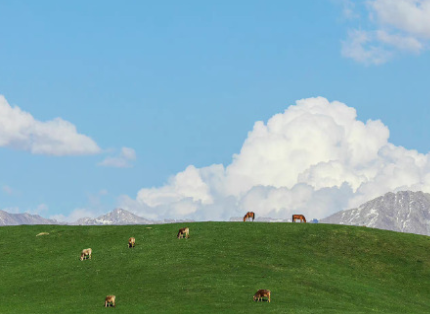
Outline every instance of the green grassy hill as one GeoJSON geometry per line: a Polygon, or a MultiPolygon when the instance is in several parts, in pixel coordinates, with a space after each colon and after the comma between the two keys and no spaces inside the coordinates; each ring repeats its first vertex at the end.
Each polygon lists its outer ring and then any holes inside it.
{"type": "Polygon", "coordinates": [[[405,234],[360,227],[320,224],[205,222],[181,224],[121,226],[21,226],[0,228],[0,313],[115,313],[307,313],[430,313],[430,238],[412,234],[405,234]],[[253,302],[252,296],[259,289],[271,289],[273,302],[253,302]],[[104,299],[109,293],[117,296],[117,308],[103,308],[104,299]],[[190,227],[190,239],[176,239],[177,230],[184,226],[190,227]],[[79,261],[81,250],[90,247],[94,250],[92,260],[79,261]],[[136,237],[136,246],[133,250],[126,247],[129,236],[136,237]],[[49,232],[49,235],[35,237],[40,232],[49,232]]]}

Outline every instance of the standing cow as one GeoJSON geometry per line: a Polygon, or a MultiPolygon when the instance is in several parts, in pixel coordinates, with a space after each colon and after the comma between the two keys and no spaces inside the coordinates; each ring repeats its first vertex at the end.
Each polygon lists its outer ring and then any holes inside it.
{"type": "Polygon", "coordinates": [[[304,215],[299,214],[295,214],[293,215],[292,216],[292,222],[296,222],[296,220],[299,220],[301,222],[306,223],[306,219],[304,215]]]}
{"type": "Polygon", "coordinates": [[[250,211],[251,212],[247,212],[243,218],[243,220],[244,222],[248,220],[248,219],[252,219],[253,222],[255,218],[255,213],[250,211]]]}
{"type": "Polygon", "coordinates": [[[179,229],[179,231],[177,237],[179,239],[184,237],[185,235],[185,238],[189,238],[189,229],[190,228],[187,227],[179,229]]]}
{"type": "Polygon", "coordinates": [[[267,298],[269,303],[270,303],[270,296],[271,292],[270,290],[262,289],[260,290],[258,290],[253,297],[253,300],[256,301],[262,301],[262,298],[265,297],[267,298]]]}
{"type": "Polygon", "coordinates": [[[128,243],[128,247],[130,248],[134,248],[135,244],[135,239],[134,237],[130,237],[128,243]]]}
{"type": "Polygon", "coordinates": [[[106,307],[111,306],[116,307],[116,299],[115,295],[108,295],[105,299],[105,300],[104,306],[106,307]]]}
{"type": "Polygon", "coordinates": [[[92,250],[93,249],[90,248],[82,250],[80,258],[81,262],[82,261],[88,257],[90,260],[92,256],[92,250]]]}

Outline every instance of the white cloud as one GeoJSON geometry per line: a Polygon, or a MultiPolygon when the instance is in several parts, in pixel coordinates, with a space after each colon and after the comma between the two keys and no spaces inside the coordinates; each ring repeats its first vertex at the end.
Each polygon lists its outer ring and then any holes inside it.
{"type": "Polygon", "coordinates": [[[90,218],[95,218],[103,214],[101,211],[97,210],[92,210],[85,208],[76,208],[68,215],[59,214],[50,216],[49,219],[53,219],[58,221],[61,222],[72,223],[77,221],[78,219],[87,217],[90,218]]]}
{"type": "Polygon", "coordinates": [[[13,214],[19,214],[20,212],[20,211],[19,207],[6,207],[8,208],[4,208],[0,209],[8,213],[13,214]]]}
{"type": "MultiPolygon", "coordinates": [[[[49,211],[49,207],[46,204],[42,203],[43,204],[39,204],[36,208],[32,208],[25,210],[25,214],[26,213],[33,215],[40,215],[44,213],[49,211]]],[[[1,209],[9,213],[15,214],[19,214],[22,213],[22,212],[19,207],[11,207],[7,208],[1,209]]]]}
{"type": "Polygon", "coordinates": [[[392,46],[398,48],[398,49],[415,53],[419,53],[423,49],[423,45],[420,41],[415,38],[411,37],[402,36],[398,34],[390,34],[383,30],[376,31],[376,36],[377,40],[381,42],[392,46]]]}
{"type": "Polygon", "coordinates": [[[378,65],[386,62],[392,58],[400,52],[418,54],[428,49],[430,36],[430,0],[373,0],[367,2],[367,7],[369,11],[369,20],[373,25],[374,29],[354,29],[349,31],[347,39],[342,42],[342,48],[341,52],[343,56],[368,65],[373,64],[378,65]]]}
{"type": "Polygon", "coordinates": [[[360,16],[356,10],[356,4],[351,0],[332,0],[335,4],[340,5],[342,8],[343,17],[348,20],[351,20],[359,18],[360,16]]]}
{"type": "Polygon", "coordinates": [[[39,154],[59,156],[70,155],[79,155],[96,154],[100,152],[100,149],[94,141],[87,136],[77,133],[76,127],[71,123],[60,118],[56,118],[46,122],[35,120],[31,114],[22,110],[16,106],[10,106],[4,96],[0,94],[0,146],[7,146],[16,149],[29,151],[34,154],[39,154]]]}
{"type": "Polygon", "coordinates": [[[342,41],[342,48],[341,52],[342,56],[349,58],[361,63],[368,65],[372,64],[377,65],[382,64],[386,62],[391,58],[393,54],[378,43],[375,39],[374,33],[366,31],[360,30],[350,30],[348,33],[348,37],[346,41],[342,41]]]}
{"type": "Polygon", "coordinates": [[[2,190],[4,193],[11,195],[13,194],[13,189],[10,187],[6,185],[3,185],[2,190]]]}
{"type": "Polygon", "coordinates": [[[49,211],[49,207],[46,204],[42,203],[43,204],[39,204],[35,209],[30,209],[25,212],[34,215],[40,215],[45,212],[47,212],[49,211]]]}
{"type": "Polygon", "coordinates": [[[368,2],[371,9],[372,10],[376,20],[381,24],[391,26],[399,30],[421,37],[430,38],[430,0],[374,0],[368,2]]]}
{"type": "Polygon", "coordinates": [[[133,166],[131,162],[135,160],[136,158],[136,154],[134,150],[132,148],[122,147],[120,154],[116,157],[107,157],[97,165],[102,166],[111,167],[124,168],[128,168],[133,166]]]}
{"type": "Polygon", "coordinates": [[[331,102],[324,98],[318,97],[300,100],[280,114],[276,114],[265,123],[259,120],[248,134],[239,154],[233,156],[231,164],[226,167],[217,165],[201,168],[190,166],[174,176],[162,187],[140,189],[135,199],[122,195],[118,205],[148,219],[161,219],[165,218],[207,220],[224,220],[242,215],[249,210],[255,211],[258,216],[270,216],[274,218],[290,218],[293,213],[302,213],[311,218],[323,218],[339,210],[354,207],[390,191],[403,189],[430,191],[430,167],[429,156],[388,143],[389,130],[380,120],[358,121],[355,109],[337,101],[331,102]]]}
{"type": "Polygon", "coordinates": [[[102,198],[108,194],[108,190],[102,189],[95,193],[87,193],[88,203],[83,207],[76,208],[68,214],[61,214],[53,215],[48,218],[53,219],[62,222],[72,223],[81,218],[95,218],[102,215],[106,214],[106,209],[102,203],[102,198]]]}

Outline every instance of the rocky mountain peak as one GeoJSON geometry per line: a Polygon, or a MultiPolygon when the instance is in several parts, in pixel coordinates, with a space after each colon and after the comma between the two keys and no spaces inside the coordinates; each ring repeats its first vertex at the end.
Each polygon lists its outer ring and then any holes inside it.
{"type": "Polygon", "coordinates": [[[363,204],[357,208],[347,210],[336,213],[320,221],[323,223],[328,223],[354,225],[364,225],[371,227],[396,231],[422,234],[426,235],[430,235],[430,194],[421,192],[404,191],[400,191],[395,193],[389,192],[382,196],[363,204]]]}

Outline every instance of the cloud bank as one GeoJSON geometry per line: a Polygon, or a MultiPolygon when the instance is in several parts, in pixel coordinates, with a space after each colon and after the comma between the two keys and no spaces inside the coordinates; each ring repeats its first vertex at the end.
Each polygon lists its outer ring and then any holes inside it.
{"type": "Polygon", "coordinates": [[[78,133],[75,126],[71,123],[60,118],[56,118],[46,122],[42,122],[37,120],[29,113],[22,110],[17,106],[11,107],[3,95],[0,95],[0,147],[4,146],[16,149],[29,151],[34,154],[61,156],[70,155],[85,155],[96,154],[101,151],[97,144],[89,137],[78,133]]]}
{"type": "MultiPolygon", "coordinates": [[[[343,56],[368,65],[373,64],[381,64],[386,62],[400,52],[418,54],[428,49],[430,37],[430,0],[373,0],[365,2],[368,13],[368,20],[374,28],[368,29],[355,28],[350,30],[346,40],[342,41],[342,54],[343,56]]],[[[349,6],[350,11],[354,9],[354,6],[349,6]]]]}
{"type": "Polygon", "coordinates": [[[233,160],[227,167],[217,164],[201,168],[190,165],[183,171],[171,177],[163,187],[143,188],[139,190],[135,199],[125,195],[120,197],[119,206],[149,219],[164,219],[227,220],[232,217],[241,216],[250,209],[260,216],[285,219],[298,212],[309,218],[323,218],[340,210],[354,207],[390,191],[403,190],[420,190],[430,192],[430,165],[428,156],[388,143],[389,130],[380,120],[358,121],[355,109],[337,101],[330,102],[322,97],[299,100],[282,113],[274,115],[265,123],[261,121],[256,122],[243,144],[240,153],[233,155],[233,160]]]}

